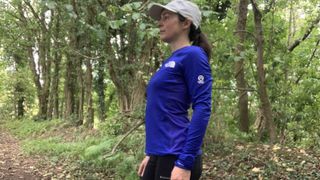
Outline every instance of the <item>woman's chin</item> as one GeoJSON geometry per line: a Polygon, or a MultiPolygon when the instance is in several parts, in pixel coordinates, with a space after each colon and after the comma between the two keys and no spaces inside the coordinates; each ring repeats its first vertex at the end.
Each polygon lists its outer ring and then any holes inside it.
{"type": "Polygon", "coordinates": [[[164,42],[169,43],[170,41],[170,39],[168,37],[160,35],[160,40],[164,42]]]}

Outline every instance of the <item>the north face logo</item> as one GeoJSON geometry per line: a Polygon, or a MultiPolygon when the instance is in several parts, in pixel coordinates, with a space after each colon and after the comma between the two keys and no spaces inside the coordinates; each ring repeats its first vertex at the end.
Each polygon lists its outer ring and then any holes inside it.
{"type": "Polygon", "coordinates": [[[165,66],[166,67],[174,68],[175,66],[175,61],[170,61],[166,63],[165,66]]]}

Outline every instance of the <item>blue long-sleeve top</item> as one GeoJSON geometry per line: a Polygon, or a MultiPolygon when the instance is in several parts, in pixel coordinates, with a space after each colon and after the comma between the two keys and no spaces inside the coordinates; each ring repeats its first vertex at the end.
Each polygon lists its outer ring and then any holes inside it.
{"type": "Polygon", "coordinates": [[[211,70],[207,55],[201,47],[195,46],[186,46],[174,51],[169,58],[164,61],[158,70],[151,78],[147,86],[147,99],[145,120],[146,134],[146,144],[145,153],[148,155],[177,155],[178,157],[174,165],[191,171],[196,156],[202,153],[201,146],[211,114],[211,103],[212,83],[213,79],[211,75],[211,70]],[[193,111],[191,121],[188,117],[188,110],[191,104],[193,111]]]}

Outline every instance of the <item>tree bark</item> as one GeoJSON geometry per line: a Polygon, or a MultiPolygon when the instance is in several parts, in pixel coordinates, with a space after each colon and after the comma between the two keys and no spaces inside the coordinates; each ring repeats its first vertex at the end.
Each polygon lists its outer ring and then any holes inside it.
{"type": "MultiPolygon", "coordinates": [[[[85,126],[89,128],[92,128],[94,123],[94,115],[93,102],[92,91],[93,77],[92,73],[93,71],[92,67],[91,58],[86,58],[85,61],[86,68],[85,77],[85,89],[86,105],[87,109],[86,116],[84,123],[85,126]]],[[[96,14],[93,4],[91,4],[87,6],[88,19],[87,20],[89,25],[93,26],[94,24],[94,18],[96,14]]],[[[88,57],[89,57],[93,56],[91,55],[93,50],[92,48],[93,46],[91,42],[90,36],[87,36],[85,52],[88,57]]]]}
{"type": "MultiPolygon", "coordinates": [[[[74,63],[73,62],[75,58],[74,59],[74,55],[69,54],[66,60],[66,65],[65,78],[64,91],[65,105],[64,110],[65,108],[64,117],[65,119],[70,117],[74,114],[75,104],[75,81],[74,79],[76,78],[75,71],[74,63]]],[[[70,42],[76,41],[75,40],[75,39],[71,39],[70,42]]]]}
{"type": "MultiPolygon", "coordinates": [[[[15,110],[15,116],[18,118],[22,118],[24,115],[25,110],[24,106],[25,98],[24,91],[25,93],[25,88],[22,83],[22,79],[20,79],[19,75],[18,76],[18,77],[16,80],[16,81],[14,89],[15,110]]],[[[23,67],[24,67],[24,63],[22,61],[22,57],[17,54],[13,54],[13,58],[15,63],[15,69],[16,73],[19,74],[20,73],[23,67]]]]}
{"type": "Polygon", "coordinates": [[[85,83],[86,81],[86,88],[85,86],[86,91],[85,93],[86,97],[87,113],[86,119],[84,123],[85,126],[89,128],[91,128],[93,127],[94,119],[93,99],[92,98],[92,82],[93,78],[92,73],[92,66],[91,61],[92,60],[88,59],[86,61],[86,68],[87,66],[86,74],[86,78],[85,83]]]}
{"type": "Polygon", "coordinates": [[[78,6],[77,1],[71,0],[70,4],[71,3],[73,7],[74,13],[78,16],[75,20],[70,22],[69,41],[69,49],[66,62],[65,87],[64,86],[65,102],[65,109],[64,118],[74,121],[78,125],[82,124],[83,102],[82,104],[83,99],[82,72],[82,58],[79,56],[77,51],[80,49],[81,38],[79,34],[79,28],[76,22],[79,21],[79,17],[78,6]]]}
{"type": "MultiPolygon", "coordinates": [[[[75,111],[75,98],[76,78],[76,73],[75,62],[77,59],[76,55],[72,52],[68,52],[68,55],[66,61],[65,80],[64,88],[65,108],[64,117],[65,119],[69,118],[74,115],[75,111]]],[[[75,24],[73,24],[71,28],[71,32],[69,35],[70,40],[69,45],[72,48],[76,47],[77,43],[76,30],[75,24]]]]}
{"type": "Polygon", "coordinates": [[[59,41],[57,41],[61,38],[60,35],[60,20],[59,11],[55,19],[55,24],[54,39],[55,39],[53,44],[54,50],[53,54],[54,54],[53,60],[54,70],[52,79],[52,83],[50,93],[48,115],[47,115],[49,119],[54,118],[59,118],[59,88],[60,70],[60,66],[62,57],[62,53],[60,50],[61,46],[59,41]]]}
{"type": "Polygon", "coordinates": [[[254,15],[255,31],[256,35],[257,57],[257,61],[258,83],[258,88],[259,96],[261,104],[261,107],[268,131],[271,144],[275,143],[277,137],[276,132],[276,128],[274,124],[273,119],[272,110],[267,91],[265,76],[264,65],[264,38],[262,24],[262,15],[255,1],[251,0],[251,1],[253,8],[254,15]]]}
{"type": "Polygon", "coordinates": [[[105,121],[106,117],[106,113],[107,109],[106,110],[105,93],[105,87],[106,87],[104,82],[105,76],[105,61],[104,59],[100,59],[98,60],[97,71],[97,78],[95,88],[96,92],[98,96],[98,114],[100,122],[101,122],[105,121]]]}
{"type": "MultiPolygon", "coordinates": [[[[240,116],[240,130],[247,133],[249,132],[249,120],[248,99],[248,94],[246,90],[247,89],[244,70],[244,57],[240,57],[242,58],[240,60],[235,62],[235,72],[236,84],[238,91],[238,105],[240,116]]],[[[248,0],[240,0],[238,11],[238,18],[236,30],[237,30],[236,34],[237,34],[239,41],[236,48],[236,54],[237,56],[241,56],[241,52],[244,52],[245,48],[244,47],[245,38],[246,34],[245,32],[247,19],[247,15],[248,9],[247,9],[249,2],[248,0]]]]}

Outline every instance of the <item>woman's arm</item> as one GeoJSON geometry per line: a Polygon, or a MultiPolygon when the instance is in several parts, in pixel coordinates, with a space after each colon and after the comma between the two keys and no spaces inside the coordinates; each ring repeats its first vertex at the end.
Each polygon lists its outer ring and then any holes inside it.
{"type": "Polygon", "coordinates": [[[201,147],[202,142],[205,134],[209,119],[210,120],[211,108],[212,83],[213,79],[211,73],[210,65],[207,57],[204,52],[199,50],[189,54],[188,58],[183,61],[184,71],[184,75],[185,79],[191,99],[193,112],[191,121],[188,130],[186,141],[182,151],[174,165],[184,169],[191,170],[196,156],[201,147]]]}

